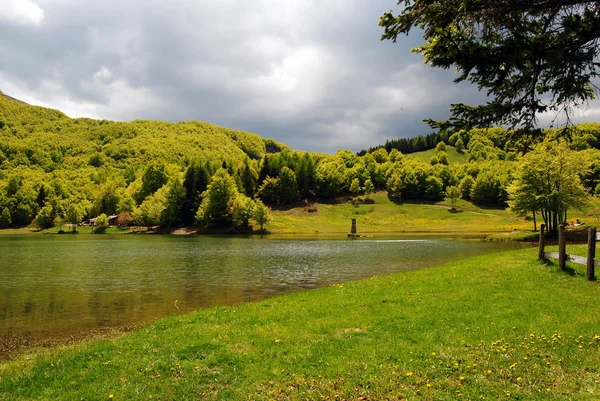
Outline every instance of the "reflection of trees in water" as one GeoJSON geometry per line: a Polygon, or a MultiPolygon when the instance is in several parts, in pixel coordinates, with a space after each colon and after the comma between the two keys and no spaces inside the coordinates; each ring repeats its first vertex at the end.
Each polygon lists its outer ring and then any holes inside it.
{"type": "Polygon", "coordinates": [[[148,321],[164,315],[187,312],[200,307],[218,304],[233,304],[262,299],[277,294],[321,287],[335,283],[437,264],[469,255],[493,251],[510,245],[484,244],[477,242],[409,242],[330,240],[293,240],[193,237],[180,238],[166,237],[124,237],[108,239],[45,239],[46,243],[37,238],[20,240],[24,246],[4,247],[0,239],[0,333],[46,332],[63,335],[101,326],[119,326],[148,321]],[[8,270],[2,262],[4,256],[22,264],[8,270]],[[49,255],[43,263],[35,263],[41,255],[49,255]]]}

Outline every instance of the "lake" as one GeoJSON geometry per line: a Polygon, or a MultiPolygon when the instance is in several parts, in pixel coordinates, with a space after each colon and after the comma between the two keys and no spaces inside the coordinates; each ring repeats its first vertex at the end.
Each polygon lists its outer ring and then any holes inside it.
{"type": "Polygon", "coordinates": [[[353,240],[347,239],[281,238],[269,236],[262,238],[187,236],[117,235],[22,235],[18,236],[0,236],[0,334],[27,335],[37,338],[58,337],[100,328],[130,325],[148,321],[164,315],[188,312],[198,308],[214,305],[229,305],[258,300],[274,295],[327,286],[331,284],[431,266],[480,254],[520,248],[527,245],[511,243],[496,243],[448,238],[380,238],[353,240]]]}

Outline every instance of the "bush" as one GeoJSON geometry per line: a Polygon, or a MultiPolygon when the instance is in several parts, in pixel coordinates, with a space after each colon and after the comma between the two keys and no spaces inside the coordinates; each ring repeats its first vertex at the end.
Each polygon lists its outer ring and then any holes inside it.
{"type": "Polygon", "coordinates": [[[479,175],[471,190],[470,196],[474,203],[482,205],[497,205],[502,206],[506,203],[508,196],[503,184],[497,176],[487,172],[479,175]]]}
{"type": "Polygon", "coordinates": [[[54,221],[55,215],[52,206],[47,205],[41,208],[36,218],[36,225],[40,230],[50,228],[54,226],[54,221]]]}
{"type": "Polygon", "coordinates": [[[470,175],[466,175],[460,182],[458,187],[462,198],[467,200],[471,199],[471,191],[473,186],[475,182],[474,178],[470,175]]]}

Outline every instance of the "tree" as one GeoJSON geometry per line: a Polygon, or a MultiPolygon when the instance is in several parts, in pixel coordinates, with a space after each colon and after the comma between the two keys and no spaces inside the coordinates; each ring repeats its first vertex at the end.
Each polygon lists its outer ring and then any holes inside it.
{"type": "Polygon", "coordinates": [[[504,206],[508,196],[504,185],[501,179],[497,175],[496,173],[488,172],[484,172],[479,174],[473,185],[470,194],[470,198],[475,204],[484,205],[491,205],[504,206]]]}
{"type": "Polygon", "coordinates": [[[456,186],[449,186],[446,190],[446,197],[448,197],[451,201],[453,211],[456,207],[456,202],[458,198],[460,198],[461,193],[458,187],[456,186]]]}
{"type": "Polygon", "coordinates": [[[244,169],[241,174],[241,179],[245,194],[249,197],[253,198],[255,194],[256,184],[257,184],[258,176],[257,172],[251,167],[248,160],[246,160],[244,169]]]}
{"type": "Polygon", "coordinates": [[[369,199],[370,195],[373,194],[375,189],[373,184],[371,180],[366,180],[364,184],[364,190],[366,198],[369,199]]]}
{"type": "Polygon", "coordinates": [[[186,200],[186,190],[179,179],[176,179],[169,188],[166,196],[164,208],[161,213],[160,220],[160,225],[166,227],[173,227],[182,223],[182,210],[186,200]]]}
{"type": "Polygon", "coordinates": [[[119,214],[117,218],[117,225],[120,227],[125,227],[129,225],[132,221],[133,219],[132,214],[128,211],[124,211],[120,213],[119,214]]]}
{"type": "Polygon", "coordinates": [[[100,228],[104,228],[108,227],[109,223],[108,217],[106,214],[102,213],[96,218],[95,227],[100,228]]]}
{"type": "Polygon", "coordinates": [[[140,204],[145,200],[147,196],[153,195],[157,190],[167,183],[168,179],[165,169],[165,166],[162,164],[151,164],[145,171],[142,177],[142,185],[138,193],[134,197],[137,203],[140,204]]]}
{"type": "Polygon", "coordinates": [[[0,214],[0,228],[8,228],[12,223],[12,219],[10,211],[7,207],[5,207],[0,214]]]}
{"type": "Polygon", "coordinates": [[[181,220],[184,225],[190,225],[194,223],[196,214],[201,201],[201,194],[207,189],[210,179],[208,166],[203,161],[196,161],[189,165],[185,173],[183,184],[186,192],[185,197],[185,201],[181,211],[181,220]]]}
{"type": "Polygon", "coordinates": [[[433,126],[444,128],[485,127],[496,125],[508,125],[532,131],[536,124],[538,113],[564,111],[568,118],[576,106],[583,104],[594,96],[594,79],[599,76],[600,0],[505,0],[499,1],[477,0],[399,0],[405,6],[397,17],[392,11],[383,14],[379,23],[385,30],[381,40],[396,40],[400,34],[407,34],[414,28],[423,29],[426,43],[413,51],[423,54],[425,62],[435,67],[456,69],[458,75],[454,82],[470,81],[492,98],[487,104],[473,107],[455,103],[451,108],[451,118],[446,122],[428,121],[433,126]]]}
{"type": "Polygon", "coordinates": [[[549,232],[557,232],[559,224],[565,221],[568,209],[573,208],[583,209],[589,204],[589,193],[582,185],[580,176],[585,170],[585,161],[575,152],[570,150],[566,144],[547,141],[538,145],[529,153],[523,157],[515,182],[510,188],[511,200],[509,204],[514,212],[520,214],[524,212],[540,212],[549,232]]]}
{"type": "Polygon", "coordinates": [[[44,206],[46,199],[46,193],[45,186],[42,184],[39,189],[38,194],[35,201],[37,201],[36,202],[40,208],[44,206]]]}
{"type": "Polygon", "coordinates": [[[440,178],[433,176],[428,176],[425,180],[424,184],[423,193],[423,197],[428,200],[437,201],[443,199],[444,194],[443,189],[443,184],[440,178]]]}
{"type": "Polygon", "coordinates": [[[65,216],[68,223],[72,225],[72,231],[76,233],[77,227],[77,226],[81,220],[81,212],[78,206],[74,204],[70,204],[67,209],[65,216]]]}
{"type": "Polygon", "coordinates": [[[257,195],[261,200],[270,204],[277,204],[279,201],[279,178],[274,178],[267,176],[264,180],[257,193],[257,195]]]}
{"type": "Polygon", "coordinates": [[[36,217],[36,225],[39,230],[50,228],[54,226],[54,222],[55,214],[53,209],[51,205],[47,205],[42,207],[36,217]]]}
{"type": "Polygon", "coordinates": [[[464,143],[462,139],[460,138],[458,138],[455,143],[455,146],[458,153],[462,153],[464,149],[464,143]]]}
{"type": "Polygon", "coordinates": [[[296,175],[293,170],[292,170],[286,166],[281,169],[279,176],[279,181],[278,185],[279,199],[282,203],[287,204],[293,203],[297,201],[298,196],[297,181],[296,175]]]}
{"type": "Polygon", "coordinates": [[[397,202],[401,200],[402,193],[404,186],[401,178],[399,172],[395,171],[390,176],[387,181],[386,186],[388,197],[393,200],[397,202]]]}
{"type": "Polygon", "coordinates": [[[254,201],[250,198],[242,194],[238,194],[234,199],[230,200],[228,206],[229,210],[234,226],[246,229],[249,227],[249,221],[252,217],[254,212],[255,205],[254,201]]]}
{"type": "Polygon", "coordinates": [[[442,141],[440,141],[436,146],[435,151],[436,149],[436,153],[442,152],[446,152],[447,150],[446,144],[442,141]]]}
{"type": "Polygon", "coordinates": [[[229,202],[238,195],[238,190],[235,181],[225,169],[221,168],[216,172],[206,190],[203,194],[203,199],[196,216],[197,220],[208,225],[223,226],[229,226],[232,222],[232,218],[229,212],[229,202]]]}
{"type": "Polygon", "coordinates": [[[147,197],[142,203],[136,211],[134,211],[135,220],[144,224],[149,228],[161,224],[161,218],[166,205],[167,189],[166,187],[162,187],[152,195],[147,197]]]}
{"type": "Polygon", "coordinates": [[[325,161],[318,164],[316,173],[317,185],[317,189],[320,196],[332,198],[339,194],[343,187],[344,179],[343,171],[346,167],[334,161],[325,161]]]}
{"type": "Polygon", "coordinates": [[[316,167],[315,162],[312,156],[306,151],[301,158],[295,171],[297,179],[298,187],[300,191],[302,197],[306,198],[314,194],[314,190],[316,189],[316,167]]]}
{"type": "Polygon", "coordinates": [[[119,189],[116,182],[109,180],[100,187],[98,196],[96,198],[94,204],[94,214],[99,213],[104,213],[108,215],[116,214],[120,200],[119,189]]]}
{"type": "Polygon", "coordinates": [[[437,155],[438,163],[444,165],[449,165],[448,156],[446,152],[444,151],[440,151],[437,155]]]}
{"type": "Polygon", "coordinates": [[[468,200],[472,198],[470,196],[471,190],[475,182],[474,178],[470,175],[466,174],[460,182],[459,185],[459,190],[461,194],[461,198],[468,200]]]}
{"type": "Polygon", "coordinates": [[[252,217],[256,223],[260,225],[260,232],[264,231],[264,225],[269,221],[270,217],[270,209],[264,204],[259,200],[255,200],[255,206],[252,217]]]}
{"type": "Polygon", "coordinates": [[[358,178],[354,178],[351,183],[350,186],[350,192],[354,193],[357,197],[358,196],[361,189],[360,185],[360,181],[358,178]]]}

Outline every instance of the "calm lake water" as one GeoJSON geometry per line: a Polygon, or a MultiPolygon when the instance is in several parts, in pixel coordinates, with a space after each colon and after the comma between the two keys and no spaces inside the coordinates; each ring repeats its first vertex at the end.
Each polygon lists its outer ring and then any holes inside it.
{"type": "Polygon", "coordinates": [[[324,239],[230,238],[219,237],[106,235],[102,236],[78,235],[72,236],[0,236],[0,334],[29,335],[38,338],[68,335],[87,330],[112,326],[122,326],[151,320],[168,314],[183,313],[210,305],[233,304],[262,299],[273,295],[321,287],[336,283],[430,266],[474,255],[519,248],[525,245],[446,239],[324,239]]]}

